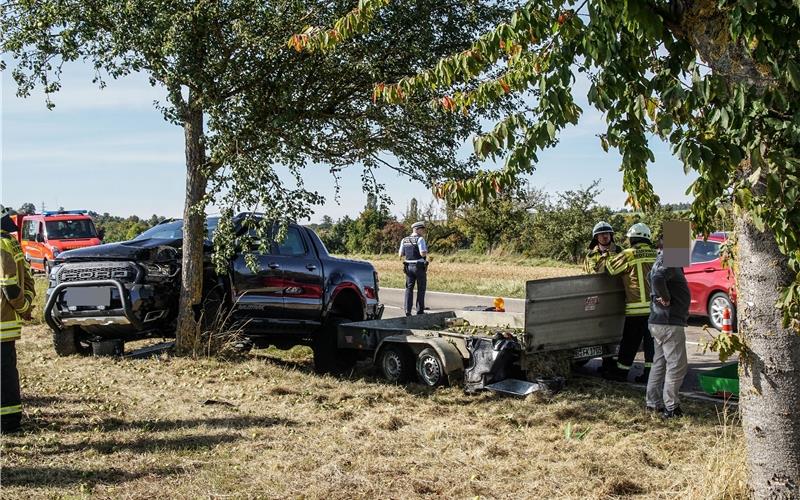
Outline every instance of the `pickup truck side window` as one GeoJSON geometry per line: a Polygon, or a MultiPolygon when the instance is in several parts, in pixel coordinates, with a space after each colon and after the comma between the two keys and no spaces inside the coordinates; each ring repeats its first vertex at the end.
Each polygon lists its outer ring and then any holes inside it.
{"type": "Polygon", "coordinates": [[[296,227],[289,227],[285,239],[281,242],[278,243],[278,251],[279,255],[292,256],[302,256],[307,254],[307,249],[304,241],[299,231],[296,227]]]}

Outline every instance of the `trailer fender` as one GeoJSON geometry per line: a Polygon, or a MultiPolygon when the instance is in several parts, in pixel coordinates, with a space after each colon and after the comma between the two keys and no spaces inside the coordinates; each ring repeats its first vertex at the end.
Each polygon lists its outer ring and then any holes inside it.
{"type": "Polygon", "coordinates": [[[408,344],[408,348],[416,355],[426,347],[430,347],[434,349],[444,365],[445,373],[449,375],[455,372],[464,371],[464,360],[456,347],[449,341],[443,338],[435,337],[420,337],[409,335],[386,336],[375,351],[374,362],[378,363],[383,349],[387,346],[393,344],[408,344]]]}

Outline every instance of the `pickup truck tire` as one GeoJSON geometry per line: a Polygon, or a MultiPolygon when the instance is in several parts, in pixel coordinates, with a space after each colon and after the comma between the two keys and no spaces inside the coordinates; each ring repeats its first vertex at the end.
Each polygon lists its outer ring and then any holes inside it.
{"type": "Polygon", "coordinates": [[[339,349],[337,344],[338,332],[338,325],[347,322],[347,319],[337,316],[330,316],[323,326],[314,337],[312,345],[315,372],[320,373],[341,374],[346,373],[353,369],[357,361],[358,352],[350,349],[339,349]]]}
{"type": "Polygon", "coordinates": [[[53,341],[54,349],[58,356],[68,356],[76,354],[87,355],[91,353],[91,346],[85,339],[84,341],[82,332],[77,327],[69,327],[53,333],[53,341]]]}
{"type": "Polygon", "coordinates": [[[413,364],[413,359],[409,352],[405,347],[397,345],[389,345],[382,350],[378,360],[378,366],[385,379],[392,383],[403,383],[409,381],[414,371],[413,364]]]}
{"type": "Polygon", "coordinates": [[[417,357],[416,368],[418,379],[424,385],[431,387],[446,385],[448,379],[442,362],[439,356],[433,348],[428,347],[422,350],[417,357]]]}
{"type": "Polygon", "coordinates": [[[220,283],[206,290],[203,294],[202,306],[201,327],[206,332],[220,333],[225,331],[228,321],[228,314],[229,310],[226,303],[226,297],[224,288],[220,283]]]}

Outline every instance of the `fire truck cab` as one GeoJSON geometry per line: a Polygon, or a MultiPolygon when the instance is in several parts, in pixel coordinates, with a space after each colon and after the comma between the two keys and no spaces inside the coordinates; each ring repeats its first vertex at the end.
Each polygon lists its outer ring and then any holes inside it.
{"type": "Polygon", "coordinates": [[[17,222],[19,229],[18,237],[26,259],[34,270],[38,270],[48,274],[53,261],[61,252],[73,249],[97,245],[101,244],[102,235],[98,233],[92,220],[85,210],[61,210],[59,211],[45,211],[41,213],[26,215],[19,215],[17,222]]]}

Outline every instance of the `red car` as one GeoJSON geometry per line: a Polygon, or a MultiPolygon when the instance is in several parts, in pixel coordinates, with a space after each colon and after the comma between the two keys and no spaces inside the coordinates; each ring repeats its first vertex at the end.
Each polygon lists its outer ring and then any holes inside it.
{"type": "Polygon", "coordinates": [[[736,297],[734,276],[732,270],[722,266],[720,258],[720,249],[727,239],[727,233],[717,232],[709,235],[706,241],[701,237],[697,238],[692,249],[690,259],[690,266],[683,268],[691,292],[690,315],[707,317],[711,326],[719,330],[722,329],[723,312],[726,307],[730,308],[732,324],[735,325],[736,304],[736,297]]]}

